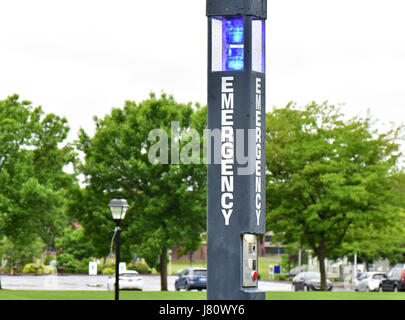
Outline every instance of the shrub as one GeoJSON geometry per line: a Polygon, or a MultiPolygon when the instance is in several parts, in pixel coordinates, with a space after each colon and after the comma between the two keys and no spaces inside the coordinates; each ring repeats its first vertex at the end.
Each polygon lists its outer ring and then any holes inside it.
{"type": "Polygon", "coordinates": [[[110,275],[115,273],[115,270],[113,268],[107,267],[103,269],[102,272],[103,275],[110,275]]]}
{"type": "Polygon", "coordinates": [[[44,265],[50,265],[50,264],[53,259],[54,261],[56,257],[55,256],[51,254],[47,254],[44,259],[44,265]]]}
{"type": "Polygon", "coordinates": [[[141,274],[151,274],[152,270],[148,265],[147,263],[141,260],[139,260],[134,263],[129,264],[128,269],[131,269],[136,271],[141,274]]]}
{"type": "Polygon", "coordinates": [[[285,275],[281,274],[276,274],[274,278],[275,280],[279,280],[283,281],[287,280],[287,277],[285,275]]]}
{"type": "Polygon", "coordinates": [[[45,267],[44,265],[43,272],[45,274],[50,274],[54,271],[53,270],[52,266],[48,265],[46,265],[45,267]]]}
{"type": "Polygon", "coordinates": [[[39,264],[30,263],[25,265],[22,272],[25,274],[29,273],[42,274],[44,270],[42,266],[38,265],[39,264]]]}
{"type": "Polygon", "coordinates": [[[0,273],[8,273],[9,272],[9,268],[6,266],[4,267],[0,267],[0,273]]]}
{"type": "Polygon", "coordinates": [[[76,260],[73,256],[73,255],[66,253],[62,253],[57,255],[57,266],[60,267],[64,267],[66,268],[66,272],[71,273],[75,273],[79,266],[79,261],[76,260]]]}
{"type": "Polygon", "coordinates": [[[92,260],[88,258],[86,258],[82,260],[77,264],[76,273],[87,274],[89,270],[89,262],[93,261],[92,260]]]}

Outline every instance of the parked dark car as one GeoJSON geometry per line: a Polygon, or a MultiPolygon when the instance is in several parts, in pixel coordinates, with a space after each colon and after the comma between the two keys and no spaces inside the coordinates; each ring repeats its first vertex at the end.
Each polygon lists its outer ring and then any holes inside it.
{"type": "Polygon", "coordinates": [[[394,267],[384,276],[384,277],[381,282],[380,292],[381,291],[392,291],[396,292],[399,291],[405,291],[405,267],[402,265],[398,266],[398,265],[394,267]]]}
{"type": "Polygon", "coordinates": [[[288,271],[285,275],[287,278],[291,278],[297,275],[298,273],[306,271],[306,266],[297,266],[293,268],[288,271]]]}
{"type": "MultiPolygon", "coordinates": [[[[292,281],[292,284],[295,290],[295,291],[299,291],[303,290],[307,291],[316,290],[320,290],[320,273],[318,272],[301,272],[295,276],[292,281]]],[[[332,290],[333,286],[331,281],[327,278],[326,281],[327,290],[332,290]]]]}
{"type": "Polygon", "coordinates": [[[182,270],[177,274],[179,278],[175,282],[175,288],[177,291],[181,289],[189,290],[194,289],[202,290],[207,288],[207,268],[189,268],[182,270]]]}

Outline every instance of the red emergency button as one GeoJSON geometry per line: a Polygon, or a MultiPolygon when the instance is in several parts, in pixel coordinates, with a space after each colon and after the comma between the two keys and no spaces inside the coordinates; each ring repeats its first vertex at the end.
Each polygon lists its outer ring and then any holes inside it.
{"type": "Polygon", "coordinates": [[[252,280],[255,281],[257,280],[257,273],[258,272],[254,271],[252,273],[252,280]]]}

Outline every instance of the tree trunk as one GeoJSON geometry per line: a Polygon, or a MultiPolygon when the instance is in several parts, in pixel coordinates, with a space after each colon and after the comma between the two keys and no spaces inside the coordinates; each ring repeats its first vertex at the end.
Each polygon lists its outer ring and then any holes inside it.
{"type": "Polygon", "coordinates": [[[165,248],[163,248],[160,256],[160,260],[161,278],[161,291],[166,291],[168,290],[167,281],[167,249],[165,248]]]}
{"type": "Polygon", "coordinates": [[[317,255],[318,255],[319,265],[319,269],[321,280],[320,278],[321,282],[320,290],[323,291],[327,291],[326,280],[325,260],[325,253],[323,249],[319,249],[317,255]]]}
{"type": "Polygon", "coordinates": [[[364,261],[365,270],[368,272],[369,270],[369,260],[367,255],[365,254],[363,255],[364,261]]]}

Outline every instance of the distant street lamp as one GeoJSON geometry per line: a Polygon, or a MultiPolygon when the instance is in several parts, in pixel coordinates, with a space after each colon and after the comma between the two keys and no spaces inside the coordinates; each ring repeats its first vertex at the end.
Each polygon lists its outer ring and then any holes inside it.
{"type": "Polygon", "coordinates": [[[125,199],[112,199],[109,204],[113,219],[116,224],[115,233],[116,231],[116,259],[115,282],[115,300],[118,301],[119,299],[119,271],[120,249],[120,233],[121,229],[120,227],[120,223],[125,217],[126,212],[129,206],[125,199]]]}

